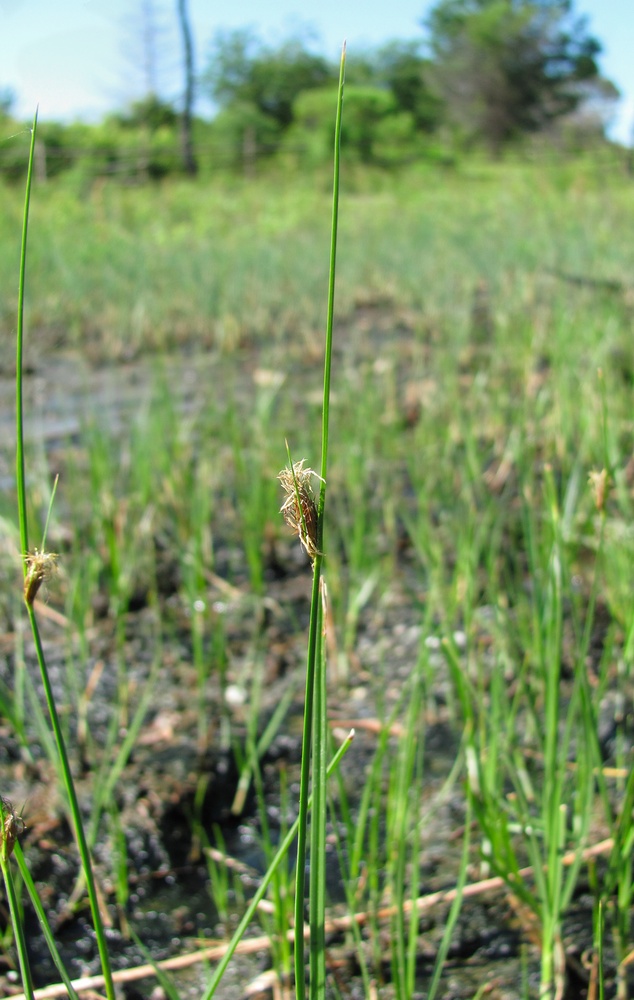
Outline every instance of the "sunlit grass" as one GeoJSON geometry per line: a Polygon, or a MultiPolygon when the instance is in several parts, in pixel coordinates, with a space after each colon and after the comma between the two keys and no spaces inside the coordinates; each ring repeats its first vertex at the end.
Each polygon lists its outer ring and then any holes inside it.
{"type": "MultiPolygon", "coordinates": [[[[620,176],[504,164],[460,169],[456,176],[428,170],[345,189],[341,200],[325,561],[330,599],[326,650],[336,710],[364,691],[360,713],[378,722],[374,750],[352,789],[342,781],[331,787],[331,817],[348,910],[368,914],[367,937],[355,926],[347,932],[368,993],[385,979],[402,998],[428,986],[417,965],[418,925],[412,914],[421,891],[430,757],[426,730],[440,719],[456,737],[451,788],[464,781],[476,821],[455,869],[460,886],[468,873],[501,873],[538,922],[543,997],[556,991],[562,922],[578,882],[591,879],[583,853],[601,833],[615,842],[595,891],[620,963],[626,956],[632,894],[631,743],[626,716],[614,715],[611,744],[600,743],[598,722],[608,700],[630,697],[634,627],[632,600],[632,387],[634,351],[631,347],[632,189],[620,176]],[[606,469],[606,493],[600,506],[588,476],[606,469]],[[392,906],[388,948],[380,912],[392,906]],[[618,776],[599,776],[605,763],[619,768],[618,776]],[[401,638],[407,629],[415,633],[415,652],[401,638]]],[[[191,694],[191,735],[201,753],[211,746],[232,748],[244,789],[253,784],[267,859],[274,853],[259,765],[270,737],[286,724],[286,712],[264,719],[266,642],[272,620],[288,640],[291,683],[298,686],[307,618],[301,601],[283,608],[270,596],[278,580],[310,573],[310,566],[281,523],[278,470],[286,463],[285,438],[295,458],[318,455],[323,307],[327,280],[328,195],[299,181],[280,191],[264,180],[212,188],[179,185],[130,192],[108,184],[79,202],[66,190],[38,190],[32,224],[28,323],[38,335],[35,363],[43,371],[55,342],[87,352],[91,363],[141,357],[158,347],[188,347],[160,363],[138,362],[139,397],[111,423],[84,412],[75,438],[49,454],[34,448],[32,513],[44,513],[57,460],[64,468],[48,536],[62,567],[49,586],[48,605],[67,616],[64,731],[99,784],[88,829],[90,847],[111,837],[116,901],[123,912],[128,894],[124,840],[112,809],[115,783],[124,772],[163,674],[165,649],[178,642],[179,659],[169,665],[175,683],[191,694]],[[91,642],[108,632],[115,694],[105,735],[90,733],[91,642]],[[144,663],[131,671],[128,628],[136,613],[144,616],[144,663]],[[188,390],[181,374],[189,367],[208,380],[188,390]],[[228,687],[243,700],[236,712],[225,698],[228,687]]],[[[22,654],[16,656],[16,676],[0,689],[0,707],[27,755],[38,747],[55,756],[22,654]]],[[[270,928],[278,934],[275,956],[281,979],[289,973],[289,943],[278,938],[292,913],[287,869],[272,882],[270,928]]],[[[237,899],[218,852],[207,863],[219,912],[229,921],[237,899]]],[[[194,809],[192,824],[200,845],[221,844],[194,809]]],[[[14,499],[7,489],[1,512],[11,521],[14,499]]],[[[16,225],[9,208],[0,226],[16,225]]]]}
{"type": "MultiPolygon", "coordinates": [[[[233,348],[287,339],[305,351],[321,329],[327,263],[322,250],[328,239],[329,197],[327,186],[297,179],[290,184],[265,177],[250,183],[187,185],[183,183],[129,190],[109,182],[77,197],[74,191],[39,187],[31,240],[29,318],[43,342],[76,345],[93,357],[128,358],[146,350],[185,343],[233,348]]],[[[420,309],[419,321],[429,330],[455,327],[464,343],[474,285],[483,278],[491,288],[501,332],[515,328],[520,317],[532,312],[534,335],[545,337],[552,321],[573,309],[583,322],[578,331],[581,346],[595,341],[596,296],[569,287],[546,272],[553,269],[626,282],[633,263],[624,228],[632,197],[625,177],[613,176],[616,168],[558,175],[555,169],[516,165],[465,167],[451,173],[426,167],[400,177],[387,176],[365,190],[343,189],[341,206],[338,314],[350,314],[356,303],[388,301],[399,311],[420,309]]],[[[0,206],[0,279],[7,290],[13,288],[17,254],[12,193],[6,190],[0,206]]],[[[0,319],[8,332],[14,319],[10,292],[0,319]]]]}

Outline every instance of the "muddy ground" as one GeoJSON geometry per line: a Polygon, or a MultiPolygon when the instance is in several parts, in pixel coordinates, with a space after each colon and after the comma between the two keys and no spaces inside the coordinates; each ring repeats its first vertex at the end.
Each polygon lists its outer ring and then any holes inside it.
{"type": "MultiPolygon", "coordinates": [[[[256,641],[262,652],[264,677],[260,732],[290,685],[294,691],[286,718],[262,760],[268,819],[273,833],[280,828],[280,788],[282,777],[288,782],[291,815],[297,795],[305,647],[311,571],[296,542],[289,538],[268,562],[265,601],[257,604],[246,588],[225,583],[220,570],[210,583],[209,600],[222,616],[229,657],[224,685],[212,677],[207,693],[209,730],[201,741],[188,625],[168,585],[163,598],[175,624],[163,641],[160,670],[132,752],[117,783],[115,797],[126,847],[130,894],[124,908],[118,907],[112,874],[113,826],[105,821],[95,849],[96,873],[111,921],[109,938],[114,969],[129,970],[146,963],[147,956],[126,931],[131,927],[155,961],[186,955],[225,938],[243,910],[236,899],[227,923],[218,918],[202,845],[193,832],[195,817],[215,843],[220,830],[228,858],[239,865],[240,880],[247,897],[266,865],[258,841],[261,823],[252,787],[239,817],[231,812],[237,784],[236,748],[244,747],[248,714],[244,664],[256,641]]],[[[434,707],[424,719],[426,771],[424,845],[419,891],[422,896],[455,886],[465,813],[461,779],[448,788],[446,782],[459,749],[461,734],[452,724],[437,635],[422,635],[415,562],[405,546],[391,591],[362,611],[358,640],[344,684],[331,677],[331,721],[336,740],[355,725],[356,737],[342,767],[349,789],[359,788],[377,745],[377,694],[386,661],[390,666],[386,706],[396,703],[423,644],[438,661],[434,707]]],[[[57,934],[63,958],[72,978],[99,973],[99,962],[84,898],[74,901],[78,866],[69,826],[33,710],[27,710],[28,753],[7,720],[0,715],[0,789],[24,815],[23,849],[57,934]]],[[[438,995],[448,1000],[484,995],[509,1000],[522,996],[522,982],[537,997],[539,960],[532,923],[509,893],[501,888],[475,893],[463,902],[438,995]]],[[[152,366],[143,360],[94,369],[75,357],[32,363],[27,379],[28,434],[50,450],[80,446],[81,411],[89,399],[111,429],[125,428],[127,416],[152,387],[152,366]]],[[[48,663],[69,738],[83,812],[89,822],[95,779],[94,764],[84,758],[81,727],[64,713],[68,633],[52,592],[39,609],[48,663]]],[[[112,620],[97,616],[90,638],[86,718],[94,745],[104,746],[111,723],[120,656],[112,620]]],[[[563,931],[569,973],[566,1000],[587,997],[592,926],[592,897],[583,875],[563,931]]],[[[123,652],[132,704],[150,681],[156,633],[156,612],[142,601],[126,615],[123,652]]],[[[271,964],[269,951],[262,945],[254,954],[236,957],[216,995],[224,999],[271,994],[265,974],[271,964]]],[[[364,994],[356,960],[343,932],[334,929],[329,938],[330,995],[360,999],[364,994]]],[[[24,643],[24,663],[42,705],[42,691],[32,643],[21,620],[8,617],[1,642],[0,683],[13,690],[17,647],[24,643]]],[[[416,996],[425,996],[450,904],[441,902],[420,914],[416,996]]],[[[226,363],[212,356],[176,359],[185,408],[195,396],[196,385],[226,363]]],[[[36,986],[59,981],[28,904],[25,919],[36,986]]],[[[208,974],[202,961],[172,973],[181,1000],[201,998],[208,974]]],[[[8,997],[21,992],[10,939],[0,954],[0,995],[8,997]]],[[[12,440],[13,378],[8,370],[0,381],[0,425],[4,440],[12,440]]],[[[156,1000],[164,995],[153,976],[119,985],[125,1000],[156,1000]]],[[[387,923],[383,961],[375,971],[378,996],[392,997],[387,923]]],[[[333,850],[329,879],[333,917],[347,914],[333,850]]],[[[0,458],[2,488],[11,490],[12,452],[9,446],[0,458]]],[[[235,559],[235,553],[223,553],[221,529],[215,567],[235,559]]],[[[470,876],[475,883],[482,873],[475,849],[470,876]]],[[[7,924],[6,904],[0,902],[0,930],[7,924]]]]}

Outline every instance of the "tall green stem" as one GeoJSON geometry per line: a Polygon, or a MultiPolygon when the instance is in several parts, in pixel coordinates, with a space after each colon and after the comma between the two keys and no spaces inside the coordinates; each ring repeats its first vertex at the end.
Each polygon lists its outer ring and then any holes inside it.
{"type": "MultiPolygon", "coordinates": [[[[245,933],[279,865],[287,853],[298,832],[299,820],[298,816],[281,843],[258,889],[252,899],[215,971],[202,1000],[211,1000],[238,945],[245,933]]],[[[348,737],[335,753],[327,771],[327,777],[332,774],[351,745],[354,734],[352,730],[348,737]]],[[[312,797],[308,796],[308,809],[312,804],[312,797]]]]}
{"type": "MultiPolygon", "coordinates": [[[[335,131],[333,193],[328,297],[323,387],[321,477],[317,525],[317,553],[314,560],[309,633],[301,766],[295,907],[295,949],[294,958],[296,999],[305,999],[305,980],[303,939],[308,803],[311,767],[311,746],[313,753],[313,786],[320,803],[319,822],[324,827],[320,835],[313,839],[313,851],[318,843],[325,844],[325,807],[321,808],[325,778],[325,748],[320,745],[325,728],[320,720],[326,710],[325,699],[319,698],[320,717],[316,720],[313,734],[314,700],[320,626],[321,574],[323,557],[324,517],[329,429],[329,413],[336,264],[339,194],[340,146],[346,49],[344,44],[341,58],[335,131]]],[[[316,907],[311,906],[311,997],[324,996],[325,988],[322,975],[317,972],[316,966],[323,968],[322,960],[314,958],[319,950],[323,953],[323,943],[319,949],[320,927],[323,923],[323,912],[320,918],[316,907]]],[[[322,869],[320,875],[311,875],[311,893],[316,892],[324,905],[324,894],[319,886],[325,877],[323,850],[311,858],[311,866],[318,865],[322,869]]]]}
{"type": "Polygon", "coordinates": [[[0,862],[11,919],[24,990],[24,994],[27,1000],[33,1000],[33,987],[22,917],[11,871],[10,858],[19,833],[18,820],[11,805],[7,800],[0,798],[0,862]]]}
{"type": "MultiPolygon", "coordinates": [[[[30,202],[32,183],[37,117],[37,110],[33,122],[27,173],[23,220],[19,275],[16,350],[16,480],[21,551],[24,558],[29,551],[25,480],[24,436],[23,417],[23,377],[24,307],[26,271],[26,256],[30,202]]],[[[24,567],[26,576],[26,561],[24,567]]]]}
{"type": "Polygon", "coordinates": [[[23,374],[24,311],[27,237],[37,121],[37,113],[33,122],[27,178],[21,248],[18,305],[16,360],[16,481],[20,539],[24,564],[25,586],[25,602],[33,636],[46,699],[56,744],[79,852],[84,873],[108,1000],[116,1000],[104,927],[102,922],[90,855],[85,835],[71,770],[46,664],[33,604],[37,588],[44,576],[34,576],[33,564],[29,557],[25,470],[23,406],[23,374]]]}

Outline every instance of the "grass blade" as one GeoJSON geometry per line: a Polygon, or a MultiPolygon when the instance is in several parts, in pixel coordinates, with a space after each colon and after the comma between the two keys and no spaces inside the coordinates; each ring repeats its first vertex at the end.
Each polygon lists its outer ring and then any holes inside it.
{"type": "Polygon", "coordinates": [[[33,123],[27,178],[20,260],[16,360],[16,485],[17,491],[20,541],[24,563],[24,597],[33,637],[47,704],[82,866],[84,872],[108,1000],[116,1000],[109,957],[90,856],[71,770],[49,676],[34,609],[34,601],[39,587],[49,573],[54,557],[45,553],[29,553],[28,537],[24,446],[23,381],[24,307],[28,222],[32,182],[37,116],[36,112],[33,123]]]}

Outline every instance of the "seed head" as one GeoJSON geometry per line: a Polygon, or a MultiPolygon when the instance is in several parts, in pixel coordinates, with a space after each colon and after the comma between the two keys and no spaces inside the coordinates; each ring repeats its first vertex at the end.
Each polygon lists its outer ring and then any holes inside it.
{"type": "Polygon", "coordinates": [[[5,857],[9,857],[13,851],[15,842],[25,829],[25,825],[21,816],[16,813],[10,801],[7,799],[0,797],[0,849],[4,853],[5,857]]]}
{"type": "Polygon", "coordinates": [[[599,471],[594,470],[590,472],[588,479],[597,511],[600,513],[604,512],[609,484],[609,476],[607,470],[604,468],[599,471]]]}
{"type": "Polygon", "coordinates": [[[312,477],[321,478],[311,469],[304,469],[304,459],[292,464],[292,469],[286,468],[281,471],[278,476],[285,494],[284,502],[280,510],[290,528],[297,533],[300,541],[313,562],[318,553],[317,540],[317,525],[318,521],[316,504],[311,482],[312,477]]]}
{"type": "Polygon", "coordinates": [[[32,605],[42,583],[50,579],[56,574],[58,554],[43,552],[36,549],[32,553],[28,553],[24,558],[27,570],[24,583],[24,596],[27,604],[32,605]]]}

